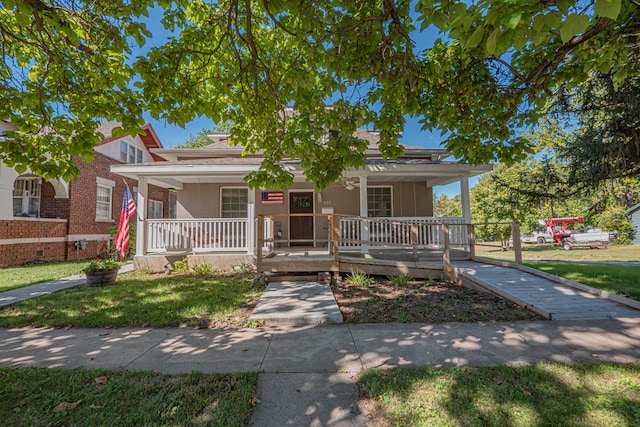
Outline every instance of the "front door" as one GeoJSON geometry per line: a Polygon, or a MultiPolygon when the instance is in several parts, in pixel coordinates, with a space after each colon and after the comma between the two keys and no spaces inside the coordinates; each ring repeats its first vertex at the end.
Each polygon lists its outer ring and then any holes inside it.
{"type": "Polygon", "coordinates": [[[289,192],[289,198],[290,214],[311,214],[308,216],[290,216],[290,246],[309,246],[313,245],[313,213],[313,192],[289,192]]]}

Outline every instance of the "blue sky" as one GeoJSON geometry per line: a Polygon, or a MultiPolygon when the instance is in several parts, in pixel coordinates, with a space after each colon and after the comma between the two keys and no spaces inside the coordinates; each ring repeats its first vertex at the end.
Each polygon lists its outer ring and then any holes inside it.
{"type": "MultiPolygon", "coordinates": [[[[192,135],[196,134],[203,129],[210,129],[215,125],[210,119],[202,117],[187,123],[184,128],[177,125],[170,124],[165,120],[154,120],[148,113],[144,119],[152,125],[165,147],[169,148],[184,142],[192,135]]],[[[442,139],[439,132],[423,131],[416,118],[407,117],[405,128],[400,143],[422,148],[445,148],[441,145],[442,139]]],[[[139,51],[143,51],[152,46],[162,45],[168,36],[168,34],[161,24],[162,10],[157,8],[150,11],[150,16],[147,23],[149,29],[154,35],[154,39],[139,51]]],[[[422,32],[416,32],[411,35],[415,43],[415,51],[418,53],[433,45],[434,40],[440,35],[434,29],[429,28],[422,32]]],[[[434,192],[436,197],[443,193],[451,197],[460,193],[459,183],[446,186],[436,187],[434,192]]],[[[477,178],[470,180],[471,187],[477,182],[477,178]]]]}

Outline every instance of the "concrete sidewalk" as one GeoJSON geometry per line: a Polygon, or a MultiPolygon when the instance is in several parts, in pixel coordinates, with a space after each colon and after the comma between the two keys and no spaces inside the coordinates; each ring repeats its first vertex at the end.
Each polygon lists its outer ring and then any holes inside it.
{"type": "Polygon", "coordinates": [[[26,329],[0,330],[0,365],[18,367],[98,368],[157,371],[170,374],[195,371],[207,373],[260,372],[259,384],[253,426],[311,425],[334,426],[365,426],[369,421],[362,414],[358,405],[357,374],[364,369],[430,366],[436,367],[518,365],[547,361],[570,363],[585,361],[637,362],[640,358],[640,318],[578,321],[549,321],[472,324],[352,324],[273,328],[200,330],[188,329],[26,329]]]}

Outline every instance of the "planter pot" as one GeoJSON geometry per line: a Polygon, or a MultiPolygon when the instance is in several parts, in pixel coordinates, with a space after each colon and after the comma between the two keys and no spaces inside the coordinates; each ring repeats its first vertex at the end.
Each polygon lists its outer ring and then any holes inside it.
{"type": "Polygon", "coordinates": [[[91,273],[86,273],[87,283],[91,286],[101,286],[111,284],[115,282],[118,273],[118,269],[113,269],[115,270],[110,270],[91,273]]]}

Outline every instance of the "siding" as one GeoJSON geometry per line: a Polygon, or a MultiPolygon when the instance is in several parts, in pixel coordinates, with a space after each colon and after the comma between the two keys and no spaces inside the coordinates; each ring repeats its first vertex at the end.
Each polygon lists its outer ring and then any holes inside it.
{"type": "Polygon", "coordinates": [[[630,220],[631,224],[635,227],[635,233],[634,238],[632,241],[633,244],[640,244],[640,207],[636,208],[630,212],[630,220]]]}

